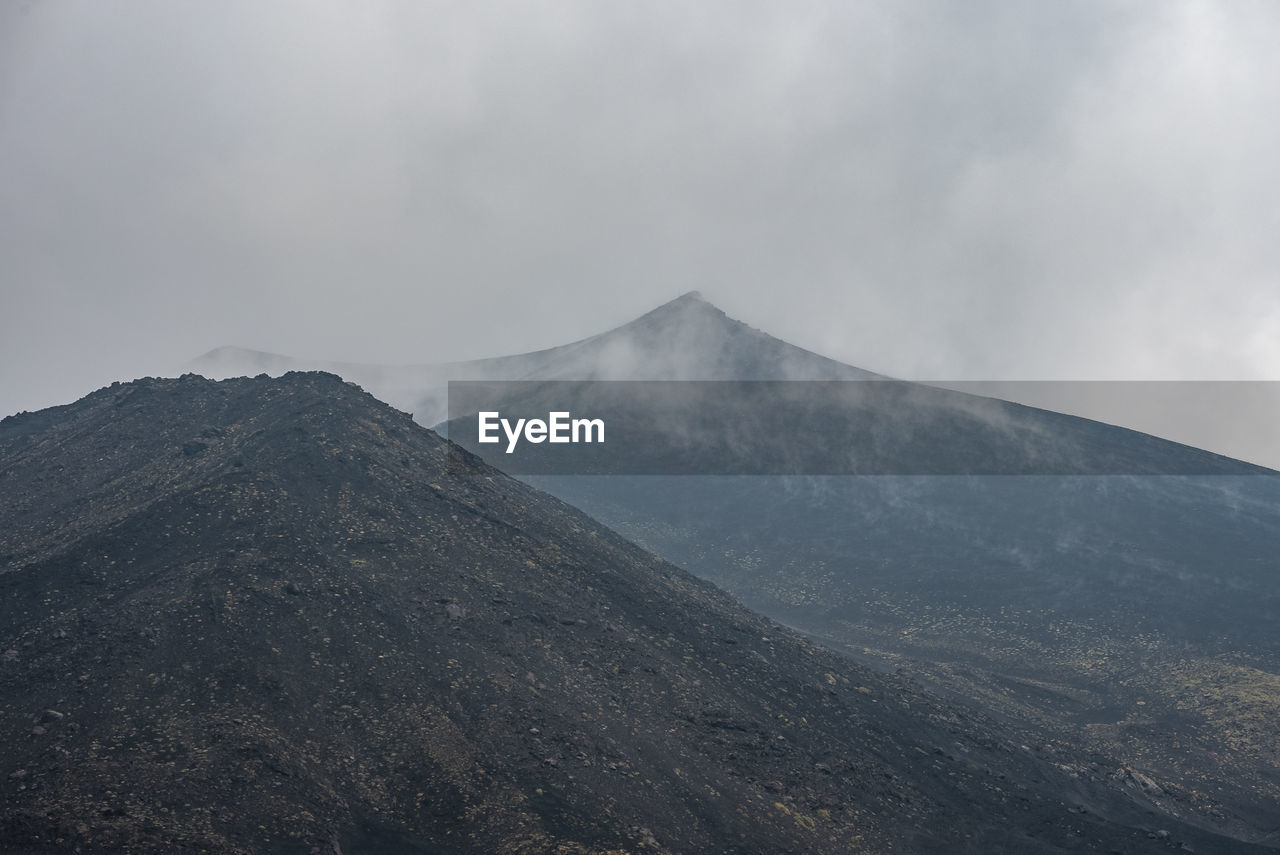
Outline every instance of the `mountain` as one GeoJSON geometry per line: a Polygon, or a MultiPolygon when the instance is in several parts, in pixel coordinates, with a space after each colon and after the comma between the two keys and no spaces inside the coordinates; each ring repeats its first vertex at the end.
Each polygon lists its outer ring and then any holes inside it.
{"type": "Polygon", "coordinates": [[[73,404],[0,421],[0,848],[7,852],[560,853],[689,852],[1165,852],[1180,845],[1199,852],[1263,852],[1171,819],[1136,770],[1036,741],[814,645],[543,493],[503,474],[333,375],[289,373],[280,378],[142,380],[102,389],[73,404]]]}
{"type": "Polygon", "coordinates": [[[446,385],[449,380],[699,380],[744,379],[775,380],[804,379],[818,380],[871,379],[878,375],[843,364],[782,341],[731,318],[692,291],[621,327],[569,344],[526,354],[454,363],[394,366],[302,359],[233,347],[219,347],[191,361],[190,370],[213,379],[264,374],[276,376],[291,370],[319,370],[335,373],[365,389],[380,399],[412,414],[418,422],[431,427],[447,418],[446,385]]]}
{"type": "MultiPolygon", "coordinates": [[[[584,510],[634,541],[733,593],[749,606],[877,667],[906,669],[941,691],[978,701],[995,714],[1057,740],[1121,757],[1158,785],[1168,808],[1210,829],[1280,847],[1280,749],[1274,723],[1280,716],[1280,643],[1273,622],[1280,602],[1280,480],[1247,464],[1085,419],[907,384],[887,384],[877,406],[829,416],[825,432],[774,421],[757,432],[769,437],[765,450],[793,459],[825,461],[838,446],[874,463],[875,477],[795,477],[528,476],[529,481],[584,510]],[[928,419],[898,399],[928,400],[928,419]],[[880,429],[855,429],[867,414],[880,429]]],[[[884,378],[801,351],[733,320],[696,295],[687,295],[617,330],[541,353],[427,369],[385,369],[370,386],[430,423],[441,414],[445,379],[514,379],[557,383],[528,397],[564,395],[566,379],[830,380],[884,378]]],[[[706,471],[750,473],[753,461],[714,445],[691,457],[706,471]]],[[[497,451],[490,458],[500,466],[511,463],[497,451]]]]}

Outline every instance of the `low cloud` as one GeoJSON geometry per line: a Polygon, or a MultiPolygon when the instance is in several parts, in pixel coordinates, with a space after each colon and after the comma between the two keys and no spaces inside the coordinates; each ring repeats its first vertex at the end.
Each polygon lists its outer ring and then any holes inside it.
{"type": "Polygon", "coordinates": [[[896,376],[935,379],[1280,379],[1277,175],[1280,13],[1272,3],[952,3],[918,0],[904,3],[351,3],[28,3],[4,8],[0,52],[0,411],[60,403],[112,379],[173,372],[188,358],[224,343],[340,361],[434,362],[548,347],[614,326],[692,287],[752,325],[839,359],[896,376]]]}

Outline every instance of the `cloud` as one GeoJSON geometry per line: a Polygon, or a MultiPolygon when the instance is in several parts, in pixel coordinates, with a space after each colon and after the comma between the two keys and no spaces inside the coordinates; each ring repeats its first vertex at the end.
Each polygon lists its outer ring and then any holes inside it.
{"type": "Polygon", "coordinates": [[[869,3],[384,3],[30,3],[5,9],[0,90],[1,410],[65,401],[111,379],[174,371],[184,359],[223,343],[343,360],[420,362],[548,347],[619,323],[694,287],[736,317],[834,357],[896,375],[937,378],[1278,377],[1280,366],[1274,102],[1280,79],[1274,51],[1280,16],[1271,3],[869,3]]]}

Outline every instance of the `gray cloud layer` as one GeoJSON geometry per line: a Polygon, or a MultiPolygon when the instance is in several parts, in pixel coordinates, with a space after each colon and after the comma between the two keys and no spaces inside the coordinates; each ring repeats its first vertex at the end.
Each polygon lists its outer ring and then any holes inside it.
{"type": "Polygon", "coordinates": [[[4,5],[0,27],[0,412],[64,402],[112,379],[172,372],[188,358],[222,343],[344,360],[418,362],[477,357],[554,345],[619,323],[693,287],[734,316],[829,356],[897,376],[937,378],[1280,379],[1280,119],[1280,8],[1271,2],[749,2],[258,3],[66,2],[4,5]]]}

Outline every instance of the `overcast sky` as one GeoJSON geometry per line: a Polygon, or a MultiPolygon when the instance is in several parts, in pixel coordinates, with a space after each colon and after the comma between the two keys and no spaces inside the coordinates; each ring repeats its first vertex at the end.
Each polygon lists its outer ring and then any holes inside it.
{"type": "Polygon", "coordinates": [[[142,2],[9,0],[0,10],[0,413],[66,402],[112,380],[175,372],[184,361],[222,343],[341,360],[420,362],[478,357],[551,346],[616,325],[692,288],[745,322],[838,359],[901,377],[941,379],[1280,379],[1280,5],[1271,0],[1104,2],[578,2],[142,2]]]}

